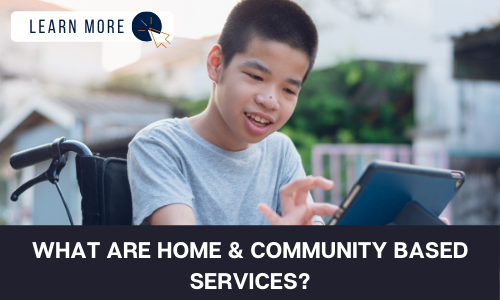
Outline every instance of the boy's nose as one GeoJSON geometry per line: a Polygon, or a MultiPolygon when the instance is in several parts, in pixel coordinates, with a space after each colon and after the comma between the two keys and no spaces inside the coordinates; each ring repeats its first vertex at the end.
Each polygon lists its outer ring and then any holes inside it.
{"type": "Polygon", "coordinates": [[[270,95],[258,94],[255,99],[256,103],[263,105],[266,108],[270,110],[278,110],[279,108],[279,104],[275,96],[270,95]]]}

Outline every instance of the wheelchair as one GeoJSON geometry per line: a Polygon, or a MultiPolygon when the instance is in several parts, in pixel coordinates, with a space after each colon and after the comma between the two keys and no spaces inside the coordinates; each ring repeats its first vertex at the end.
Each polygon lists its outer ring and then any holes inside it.
{"type": "Polygon", "coordinates": [[[38,183],[48,181],[55,185],[61,197],[71,224],[74,225],[69,209],[58,184],[60,172],[67,163],[68,154],[71,150],[77,154],[75,158],[78,184],[82,198],[81,204],[82,214],[82,225],[133,225],[131,192],[127,172],[127,160],[118,158],[103,158],[93,154],[86,145],[78,141],[66,139],[62,137],[56,139],[51,143],[42,145],[15,153],[10,158],[10,166],[17,170],[51,159],[53,159],[47,171],[30,180],[23,184],[12,193],[11,200],[16,201],[23,192],[38,183]]]}

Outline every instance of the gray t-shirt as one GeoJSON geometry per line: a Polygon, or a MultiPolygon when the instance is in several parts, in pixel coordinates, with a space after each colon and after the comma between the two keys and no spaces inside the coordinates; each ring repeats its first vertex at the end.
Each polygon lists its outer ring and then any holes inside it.
{"type": "MultiPolygon", "coordinates": [[[[187,118],[182,119],[167,119],[156,122],[141,130],[129,144],[128,159],[128,174],[132,195],[134,224],[149,224],[147,217],[160,207],[176,203],[185,204],[192,207],[197,225],[265,225],[269,223],[257,207],[258,203],[264,202],[281,215],[280,187],[296,178],[306,177],[298,152],[290,139],[284,134],[277,132],[273,133],[260,142],[242,151],[229,151],[218,147],[206,141],[193,130],[187,122],[187,118]]],[[[320,216],[315,216],[312,220],[323,222],[320,216]]],[[[313,201],[309,193],[308,202],[313,201]]]]}

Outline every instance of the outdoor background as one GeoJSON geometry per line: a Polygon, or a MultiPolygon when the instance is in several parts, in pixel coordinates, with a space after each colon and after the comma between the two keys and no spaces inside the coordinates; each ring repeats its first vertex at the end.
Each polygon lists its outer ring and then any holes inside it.
{"type": "MultiPolygon", "coordinates": [[[[313,191],[315,201],[339,203],[371,160],[380,159],[466,171],[466,183],[444,213],[455,224],[500,224],[500,0],[296,0],[310,15],[318,28],[320,41],[316,65],[300,93],[297,108],[288,123],[280,130],[293,140],[301,156],[306,173],[332,178],[337,184],[332,192],[313,191]]],[[[46,170],[49,162],[16,171],[8,163],[11,153],[50,142],[61,136],[84,142],[93,152],[105,157],[126,157],[128,143],[140,129],[155,121],[165,118],[191,116],[200,112],[206,107],[211,85],[206,72],[206,54],[216,42],[225,20],[237,0],[129,1],[102,0],[72,1],[0,0],[0,224],[69,224],[66,212],[55,187],[46,181],[25,192],[16,203],[9,200],[10,195],[18,186],[46,170]],[[100,10],[172,11],[175,19],[175,38],[167,49],[157,49],[150,43],[13,43],[10,37],[10,16],[12,11],[100,10]]],[[[72,155],[60,178],[60,183],[76,224],[81,224],[80,195],[76,179],[74,160],[72,155]]]]}

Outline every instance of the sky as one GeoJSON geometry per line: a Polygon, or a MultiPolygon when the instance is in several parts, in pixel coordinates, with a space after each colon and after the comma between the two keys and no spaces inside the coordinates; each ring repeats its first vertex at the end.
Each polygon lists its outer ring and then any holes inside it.
{"type": "MultiPolygon", "coordinates": [[[[139,0],[135,1],[125,0],[44,0],[43,2],[51,3],[70,10],[81,11],[167,11],[173,12],[174,18],[174,36],[195,39],[216,34],[220,32],[229,13],[234,6],[239,0],[167,0],[139,0]]],[[[110,72],[138,60],[141,55],[141,43],[127,43],[126,47],[121,43],[103,43],[103,70],[110,72]]]]}

